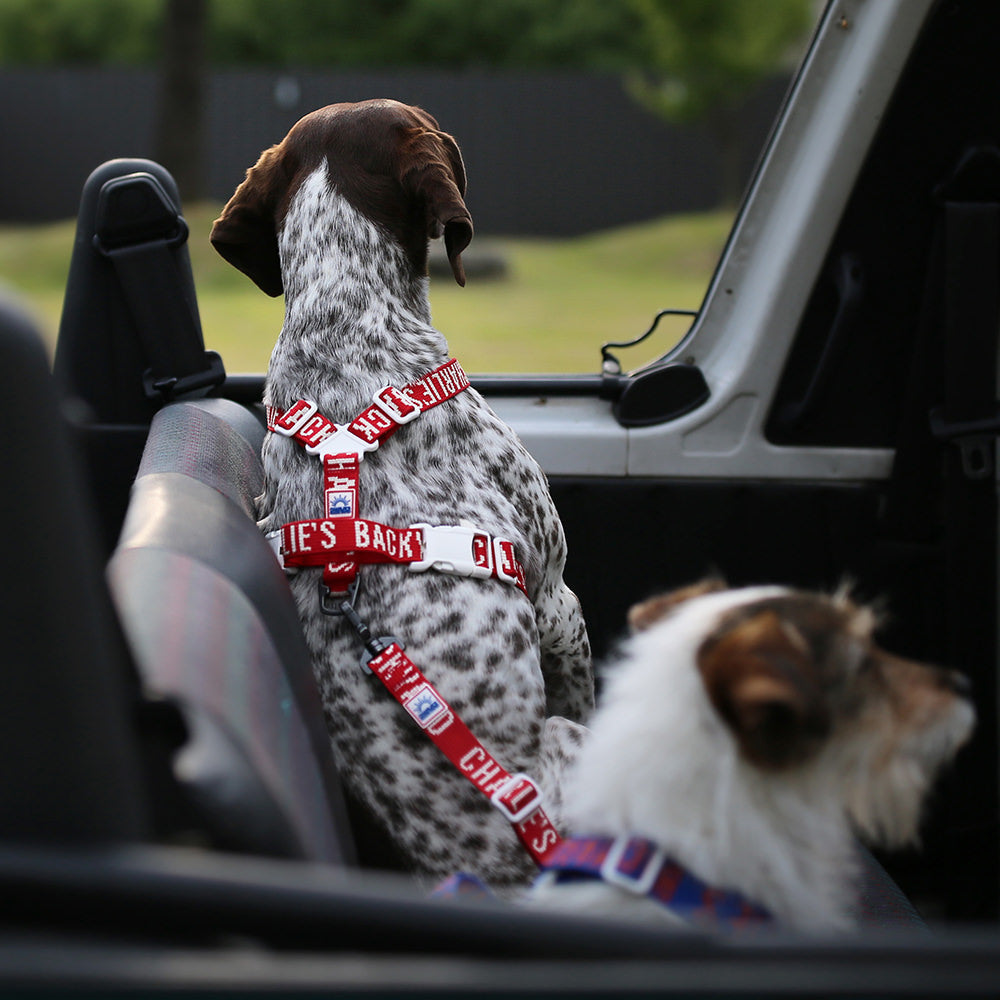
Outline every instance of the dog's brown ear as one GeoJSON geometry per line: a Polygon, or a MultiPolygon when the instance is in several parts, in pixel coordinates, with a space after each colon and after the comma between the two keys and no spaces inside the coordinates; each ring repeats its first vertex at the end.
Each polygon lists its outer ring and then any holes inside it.
{"type": "Polygon", "coordinates": [[[427,236],[434,239],[444,235],[446,251],[455,279],[459,285],[465,286],[466,278],[461,255],[473,238],[474,229],[472,218],[465,204],[466,174],[460,151],[453,137],[438,130],[413,128],[401,148],[400,179],[404,186],[424,202],[426,209],[427,236]]]}
{"type": "Polygon", "coordinates": [[[698,654],[698,663],[711,703],[733,733],[744,757],[762,769],[780,769],[803,762],[814,753],[829,730],[830,718],[807,643],[790,624],[782,622],[775,612],[766,609],[707,639],[698,654]]]}
{"type": "Polygon", "coordinates": [[[643,631],[662,619],[678,606],[696,597],[726,589],[725,582],[717,578],[710,578],[648,599],[632,606],[628,611],[627,618],[630,629],[634,632],[643,631]]]}
{"type": "Polygon", "coordinates": [[[275,217],[278,204],[288,185],[281,146],[273,146],[262,154],[257,163],[247,171],[246,178],[239,186],[214,224],[210,236],[211,243],[224,258],[249,277],[269,296],[280,296],[283,290],[275,217]]]}

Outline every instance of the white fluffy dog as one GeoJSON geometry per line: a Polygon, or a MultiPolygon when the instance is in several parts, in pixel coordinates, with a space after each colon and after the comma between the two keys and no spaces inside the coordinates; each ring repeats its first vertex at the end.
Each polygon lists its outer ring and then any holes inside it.
{"type": "Polygon", "coordinates": [[[936,772],[969,737],[975,720],[962,675],[893,657],[873,644],[874,615],[841,594],[832,597],[774,587],[728,590],[706,583],[635,606],[629,617],[635,633],[625,642],[588,739],[564,790],[568,828],[588,838],[569,841],[532,893],[536,904],[596,912],[662,916],[686,922],[774,919],[784,926],[811,931],[847,929],[854,923],[856,854],[855,833],[889,847],[915,840],[924,797],[936,772]]]}

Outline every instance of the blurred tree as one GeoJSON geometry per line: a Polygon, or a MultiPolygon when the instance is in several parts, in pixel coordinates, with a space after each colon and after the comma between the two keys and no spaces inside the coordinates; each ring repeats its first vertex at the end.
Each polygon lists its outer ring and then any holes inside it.
{"type": "Polygon", "coordinates": [[[362,5],[353,0],[330,0],[320,5],[314,0],[280,0],[280,16],[277,0],[227,0],[212,7],[212,54],[218,62],[290,65],[347,66],[530,67],[625,68],[636,49],[637,18],[626,5],[599,0],[490,0],[473,4],[465,0],[370,0],[362,5]]]}
{"type": "Polygon", "coordinates": [[[397,22],[408,0],[326,0],[320,4],[315,0],[224,0],[211,5],[211,51],[213,62],[224,64],[284,66],[319,66],[332,67],[391,64],[397,62],[397,22]]]}
{"type": "Polygon", "coordinates": [[[0,63],[11,65],[86,65],[148,63],[155,60],[157,51],[157,25],[163,0],[0,0],[0,63]]]}
{"type": "Polygon", "coordinates": [[[636,38],[639,21],[626,5],[597,0],[497,0],[471,5],[465,0],[410,0],[401,19],[402,33],[410,50],[410,60],[428,57],[437,64],[457,67],[490,66],[521,68],[622,69],[631,63],[638,49],[636,38]]]}
{"type": "Polygon", "coordinates": [[[183,199],[192,200],[205,196],[205,150],[208,0],[165,0],[163,8],[161,70],[154,157],[172,173],[183,199]]]}
{"type": "Polygon", "coordinates": [[[705,121],[715,134],[722,150],[721,191],[724,204],[736,204],[743,184],[740,115],[753,88],[776,71],[803,38],[812,21],[812,0],[628,0],[628,6],[640,21],[644,47],[640,68],[628,73],[629,91],[646,107],[670,121],[678,123],[705,121]]]}

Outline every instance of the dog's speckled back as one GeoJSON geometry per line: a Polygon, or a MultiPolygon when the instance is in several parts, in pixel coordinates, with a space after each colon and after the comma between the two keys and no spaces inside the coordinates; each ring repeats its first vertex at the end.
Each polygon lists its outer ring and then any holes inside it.
{"type": "MultiPolygon", "coordinates": [[[[356,609],[377,635],[394,635],[478,737],[511,772],[523,771],[537,777],[557,810],[559,772],[581,738],[579,726],[593,704],[593,684],[585,625],[575,598],[562,582],[566,542],[542,472],[514,434],[472,388],[406,426],[362,462],[359,503],[362,516],[399,527],[418,522],[454,524],[463,519],[514,542],[525,572],[530,600],[506,584],[376,565],[363,567],[356,609]]],[[[394,200],[419,176],[405,221],[421,231],[404,239],[359,202],[359,190],[383,191],[387,178],[367,186],[357,181],[355,167],[329,165],[339,150],[337,116],[344,115],[349,135],[357,129],[352,105],[321,113],[310,136],[309,116],[289,134],[295,141],[267,151],[226,208],[213,233],[213,243],[268,291],[275,287],[266,257],[278,252],[287,314],[269,365],[264,401],[284,409],[301,396],[316,400],[323,415],[339,423],[352,420],[383,385],[411,383],[449,359],[444,337],[430,325],[426,271],[427,238],[458,226],[449,246],[456,279],[464,281],[459,255],[472,231],[461,197],[466,179],[454,166],[457,149],[428,116],[388,101],[362,107],[366,133],[382,126],[401,151],[382,157],[395,173],[394,200]],[[316,160],[304,176],[293,168],[302,161],[303,135],[316,160]],[[271,214],[274,239],[255,222],[246,233],[240,226],[271,214]],[[418,163],[407,165],[405,150],[419,148],[418,163]],[[423,246],[423,263],[413,261],[416,243],[423,246]]],[[[302,571],[291,580],[322,692],[331,737],[347,784],[388,830],[415,870],[433,876],[466,869],[501,887],[525,881],[535,870],[506,822],[461,778],[377,683],[360,669],[361,645],[340,620],[320,612],[318,571],[302,571]]],[[[323,514],[322,465],[290,439],[270,434],[264,445],[265,489],[258,508],[263,530],[323,514]]]]}

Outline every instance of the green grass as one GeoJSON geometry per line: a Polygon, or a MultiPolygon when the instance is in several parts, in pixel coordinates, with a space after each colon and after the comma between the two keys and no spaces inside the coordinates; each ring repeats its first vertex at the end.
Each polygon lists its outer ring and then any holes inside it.
{"type": "MultiPolygon", "coordinates": [[[[476,253],[499,252],[509,265],[505,279],[471,276],[464,290],[444,276],[431,279],[432,319],[469,372],[592,372],[598,370],[600,343],[631,339],[646,330],[654,314],[662,308],[696,309],[700,304],[731,222],[727,212],[673,217],[571,239],[477,239],[466,254],[472,272],[476,253]]],[[[206,344],[221,353],[229,371],[263,371],[282,320],[282,299],[271,300],[213,252],[207,237],[219,206],[196,205],[184,213],[192,231],[189,244],[206,344]]],[[[0,281],[13,289],[35,316],[51,349],[56,337],[74,235],[73,222],[28,227],[0,226],[0,281]]],[[[665,351],[686,329],[686,320],[665,322],[650,347],[622,354],[624,363],[631,368],[665,351]]]]}

